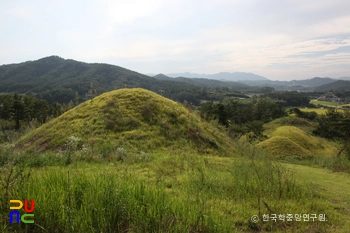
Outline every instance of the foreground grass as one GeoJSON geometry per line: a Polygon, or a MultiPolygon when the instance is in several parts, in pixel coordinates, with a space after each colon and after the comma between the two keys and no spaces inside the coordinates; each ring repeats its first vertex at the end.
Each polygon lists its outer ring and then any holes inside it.
{"type": "MultiPolygon", "coordinates": [[[[233,157],[201,156],[191,152],[177,151],[138,155],[126,153],[122,160],[118,157],[109,161],[105,160],[99,163],[93,162],[81,162],[78,152],[72,155],[70,165],[65,167],[66,157],[62,156],[49,166],[39,167],[45,160],[24,165],[18,162],[16,166],[11,165],[15,160],[7,162],[1,166],[0,180],[2,185],[0,191],[1,203],[8,203],[10,199],[35,199],[35,224],[8,224],[9,209],[7,205],[1,205],[0,213],[1,217],[0,228],[2,232],[210,232],[251,232],[255,231],[292,232],[348,232],[350,226],[346,221],[350,215],[346,209],[339,209],[340,204],[348,200],[346,191],[328,193],[332,188],[327,185],[322,190],[319,185],[322,181],[316,180],[314,185],[304,179],[306,175],[317,177],[319,173],[314,173],[315,170],[304,168],[304,173],[293,173],[290,167],[281,164],[251,148],[246,148],[242,155],[233,157]],[[327,214],[327,221],[278,221],[261,221],[263,215],[273,216],[273,214],[327,214]],[[336,203],[324,196],[337,195],[340,202],[336,203]],[[253,215],[257,215],[260,219],[256,224],[250,220],[253,215]]],[[[330,176],[329,181],[340,178],[336,176],[330,176]]],[[[333,182],[340,190],[341,183],[333,182]]]]}
{"type": "Polygon", "coordinates": [[[329,209],[330,212],[328,214],[331,218],[330,213],[332,213],[332,218],[338,218],[339,222],[343,222],[343,232],[348,232],[350,229],[350,222],[349,218],[350,214],[350,173],[332,172],[328,170],[324,169],[316,168],[311,168],[307,166],[298,165],[286,164],[287,167],[291,169],[295,172],[295,176],[305,183],[313,183],[313,188],[317,190],[321,197],[329,203],[332,203],[329,209]]]}

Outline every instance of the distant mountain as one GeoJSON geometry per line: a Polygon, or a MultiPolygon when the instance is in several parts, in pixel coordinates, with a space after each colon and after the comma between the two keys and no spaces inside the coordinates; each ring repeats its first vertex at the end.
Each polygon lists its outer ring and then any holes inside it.
{"type": "Polygon", "coordinates": [[[337,80],[326,77],[325,78],[315,77],[315,78],[303,80],[294,80],[290,81],[290,84],[297,85],[313,87],[324,85],[331,83],[338,81],[337,80]]]}
{"type": "Polygon", "coordinates": [[[350,77],[342,77],[338,78],[338,80],[345,80],[350,81],[350,77]]]}
{"type": "Polygon", "coordinates": [[[157,75],[149,75],[149,76],[153,77],[158,80],[173,80],[173,78],[171,78],[163,74],[159,74],[157,75]]]}
{"type": "Polygon", "coordinates": [[[332,83],[319,86],[315,88],[315,91],[322,91],[339,90],[350,90],[350,81],[339,80],[332,83]]]}
{"type": "Polygon", "coordinates": [[[159,80],[171,80],[201,87],[229,87],[234,90],[239,91],[251,90],[253,88],[249,86],[241,83],[228,81],[223,81],[211,79],[201,78],[190,78],[182,77],[170,78],[167,76],[162,74],[158,74],[153,77],[159,80]]]}
{"type": "Polygon", "coordinates": [[[81,95],[86,95],[91,87],[99,93],[123,87],[129,87],[142,86],[146,88],[150,86],[156,80],[147,76],[121,67],[105,64],[91,64],[75,61],[70,59],[66,60],[57,56],[51,56],[34,61],[30,61],[18,64],[13,64],[0,66],[0,92],[14,92],[23,93],[30,92],[34,93],[43,92],[56,88],[70,88],[76,91],[81,95]]]}
{"type": "Polygon", "coordinates": [[[201,78],[219,80],[231,81],[250,80],[269,80],[266,78],[252,73],[236,72],[232,73],[226,72],[222,72],[215,74],[201,74],[185,72],[186,73],[176,73],[166,74],[167,76],[175,78],[177,77],[194,78],[201,78]]]}
{"type": "Polygon", "coordinates": [[[199,97],[195,98],[193,93],[199,92],[200,88],[185,83],[177,82],[171,79],[162,81],[118,66],[106,64],[92,63],[86,63],[63,58],[56,56],[50,56],[34,61],[30,61],[17,64],[4,65],[0,66],[0,93],[5,93],[14,92],[22,94],[30,94],[35,95],[40,98],[46,99],[49,103],[56,101],[60,103],[66,103],[76,100],[78,93],[80,102],[105,92],[126,87],[141,87],[159,93],[166,97],[182,102],[185,100],[192,103],[198,102],[199,97]]]}
{"type": "Polygon", "coordinates": [[[259,87],[266,86],[273,87],[275,90],[286,91],[286,90],[291,91],[314,91],[316,87],[333,83],[337,81],[336,79],[326,78],[314,77],[316,78],[302,80],[282,81],[262,80],[258,80],[254,81],[250,80],[246,81],[238,81],[241,83],[251,86],[261,86],[259,87]]]}

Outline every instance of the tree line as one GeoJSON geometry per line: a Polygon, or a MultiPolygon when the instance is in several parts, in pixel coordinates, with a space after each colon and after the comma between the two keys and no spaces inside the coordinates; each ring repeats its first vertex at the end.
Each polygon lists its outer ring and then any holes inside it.
{"type": "Polygon", "coordinates": [[[343,152],[350,161],[350,111],[348,110],[338,111],[332,108],[329,108],[326,113],[326,114],[318,116],[317,120],[318,124],[317,128],[312,132],[319,136],[338,141],[340,146],[340,149],[337,156],[339,157],[343,152]]]}
{"type": "Polygon", "coordinates": [[[13,129],[13,124],[8,124],[8,122],[14,122],[14,127],[17,131],[21,128],[21,124],[24,123],[28,124],[35,119],[39,124],[43,124],[50,118],[55,118],[74,106],[73,102],[66,104],[62,105],[57,102],[54,102],[50,104],[45,100],[37,98],[33,96],[22,95],[16,94],[2,94],[0,97],[0,119],[2,119],[0,126],[3,129],[13,129]]]}
{"type": "Polygon", "coordinates": [[[283,117],[287,114],[283,105],[281,102],[274,100],[268,97],[258,97],[254,96],[245,102],[231,100],[227,103],[215,103],[211,101],[204,104],[198,109],[201,117],[209,121],[212,120],[216,120],[221,125],[227,128],[230,136],[235,137],[248,133],[251,133],[251,139],[255,139],[262,136],[263,128],[263,124],[277,118],[283,117]]]}

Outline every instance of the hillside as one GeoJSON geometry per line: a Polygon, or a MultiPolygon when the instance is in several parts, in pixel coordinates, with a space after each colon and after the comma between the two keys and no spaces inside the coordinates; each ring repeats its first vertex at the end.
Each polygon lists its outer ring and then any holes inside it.
{"type": "Polygon", "coordinates": [[[339,90],[349,90],[350,88],[350,81],[338,80],[340,81],[332,82],[332,83],[319,86],[316,89],[315,87],[315,91],[322,91],[339,90]]]}
{"type": "Polygon", "coordinates": [[[82,94],[88,93],[92,81],[93,84],[93,88],[100,92],[105,89],[109,90],[126,86],[142,85],[146,86],[155,80],[149,77],[121,67],[104,64],[91,64],[70,60],[66,60],[57,56],[51,56],[34,61],[30,61],[18,64],[4,65],[0,67],[0,92],[11,92],[15,91],[20,93],[31,92],[37,93],[56,88],[71,88],[82,94]]]}
{"type": "MultiPolygon", "coordinates": [[[[57,56],[51,56],[34,61],[30,61],[18,64],[4,65],[0,66],[0,92],[14,92],[22,94],[33,94],[48,101],[50,103],[54,102],[67,103],[72,100],[75,101],[77,93],[80,100],[88,99],[94,96],[110,91],[126,87],[130,88],[135,87],[141,87],[152,91],[165,93],[163,94],[170,98],[181,101],[184,100],[178,98],[173,93],[187,92],[189,88],[193,89],[192,85],[171,81],[160,81],[153,78],[118,66],[94,63],[93,64],[75,61],[70,59],[64,59],[57,56]]],[[[192,102],[189,97],[188,102],[192,102]]]]}
{"type": "Polygon", "coordinates": [[[201,120],[200,117],[193,113],[182,105],[147,90],[136,88],[134,89],[122,89],[106,93],[85,102],[45,124],[21,138],[16,144],[16,148],[22,148],[26,150],[63,150],[67,149],[67,141],[73,136],[79,138],[81,145],[87,145],[91,147],[102,148],[116,148],[121,147],[131,149],[137,151],[150,151],[164,149],[174,149],[187,147],[195,150],[201,153],[220,151],[224,151],[232,149],[226,136],[213,126],[201,120]]]}

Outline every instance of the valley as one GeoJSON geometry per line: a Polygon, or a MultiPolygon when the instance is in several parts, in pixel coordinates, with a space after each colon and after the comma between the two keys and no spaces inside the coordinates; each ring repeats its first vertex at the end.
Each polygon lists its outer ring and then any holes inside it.
{"type": "Polygon", "coordinates": [[[336,94],[343,101],[335,102],[315,100],[320,96],[329,92],[278,91],[270,86],[251,86],[233,81],[212,80],[204,78],[154,78],[121,68],[100,64],[93,65],[52,57],[37,61],[0,67],[0,107],[0,228],[2,232],[348,232],[350,228],[350,150],[349,143],[350,115],[345,102],[348,97],[348,92],[339,90],[336,94]],[[9,200],[34,200],[34,224],[9,224],[9,200]]]}

